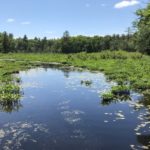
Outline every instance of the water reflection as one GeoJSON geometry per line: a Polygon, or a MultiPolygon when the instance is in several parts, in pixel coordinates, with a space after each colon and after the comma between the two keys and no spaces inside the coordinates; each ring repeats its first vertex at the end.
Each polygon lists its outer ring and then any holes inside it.
{"type": "Polygon", "coordinates": [[[35,137],[31,136],[35,133],[42,134],[48,134],[49,131],[48,130],[45,124],[40,124],[32,122],[19,121],[17,122],[7,123],[3,125],[3,129],[0,129],[0,141],[1,145],[4,145],[0,148],[3,150],[18,150],[22,149],[22,143],[27,143],[25,142],[29,141],[29,146],[30,144],[31,143],[36,144],[39,137],[35,137]],[[8,140],[5,140],[6,139],[8,140]]]}
{"type": "Polygon", "coordinates": [[[117,99],[117,97],[114,99],[102,99],[101,101],[101,105],[106,106],[107,106],[113,103],[113,104],[118,103],[130,101],[132,100],[130,96],[129,95],[126,95],[122,96],[120,98],[120,95],[117,99]]]}
{"type": "Polygon", "coordinates": [[[18,112],[9,114],[0,112],[0,149],[5,150],[15,150],[19,149],[30,150],[34,149],[39,150],[43,149],[47,150],[51,149],[58,150],[77,150],[75,149],[81,150],[85,149],[90,150],[97,150],[101,149],[104,150],[117,149],[121,150],[134,149],[144,149],[148,148],[150,137],[150,109],[144,106],[148,103],[141,99],[140,103],[138,103],[141,95],[132,91],[129,97],[119,97],[114,100],[104,101],[101,98],[102,93],[109,91],[116,83],[112,82],[108,82],[104,75],[101,73],[74,70],[73,67],[70,71],[68,68],[59,66],[58,68],[47,66],[43,68],[32,69],[28,71],[24,71],[19,74],[22,80],[21,85],[24,92],[24,97],[19,101],[8,104],[4,103],[0,105],[0,110],[4,112],[12,112],[22,110],[18,112]],[[124,140],[129,139],[131,140],[124,140]]]}
{"type": "Polygon", "coordinates": [[[62,67],[61,71],[65,74],[63,75],[67,78],[69,78],[70,70],[65,68],[64,69],[62,67]]]}
{"type": "Polygon", "coordinates": [[[137,136],[137,139],[140,144],[145,146],[143,147],[144,149],[150,149],[150,135],[139,135],[137,136]],[[144,147],[145,147],[145,148],[144,147]]]}
{"type": "Polygon", "coordinates": [[[21,100],[17,100],[13,101],[10,101],[0,102],[0,111],[3,112],[11,113],[14,112],[19,111],[19,109],[23,107],[20,101],[21,100]]]}
{"type": "Polygon", "coordinates": [[[139,103],[144,105],[146,107],[150,108],[150,96],[145,97],[147,96],[143,97],[139,102],[139,103]]]}

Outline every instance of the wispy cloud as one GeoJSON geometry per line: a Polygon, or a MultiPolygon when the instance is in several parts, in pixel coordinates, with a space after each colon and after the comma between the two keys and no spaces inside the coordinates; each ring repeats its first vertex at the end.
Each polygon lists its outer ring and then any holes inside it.
{"type": "Polygon", "coordinates": [[[11,23],[15,21],[16,20],[12,18],[8,18],[7,21],[7,23],[11,23]]]}
{"type": "Polygon", "coordinates": [[[132,6],[139,4],[141,2],[138,0],[124,0],[120,2],[119,2],[114,5],[114,8],[120,9],[121,8],[132,6]]]}
{"type": "Polygon", "coordinates": [[[89,8],[91,6],[88,2],[87,4],[86,2],[85,7],[89,8]]]}
{"type": "Polygon", "coordinates": [[[28,21],[25,21],[20,23],[23,25],[30,25],[32,23],[28,21]]]}
{"type": "Polygon", "coordinates": [[[106,5],[107,4],[103,3],[102,2],[101,7],[105,7],[106,5]]]}
{"type": "Polygon", "coordinates": [[[53,32],[51,31],[46,31],[43,33],[48,34],[53,34],[53,32]]]}

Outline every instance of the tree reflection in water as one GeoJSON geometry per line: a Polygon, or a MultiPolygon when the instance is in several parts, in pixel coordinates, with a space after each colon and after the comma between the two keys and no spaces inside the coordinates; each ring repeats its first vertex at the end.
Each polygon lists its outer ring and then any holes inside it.
{"type": "Polygon", "coordinates": [[[118,96],[113,99],[103,99],[102,98],[101,103],[103,106],[110,105],[112,103],[117,103],[125,101],[131,101],[131,97],[128,95],[124,95],[122,96],[118,96]]]}
{"type": "Polygon", "coordinates": [[[150,135],[138,135],[137,137],[137,141],[141,144],[145,146],[149,149],[150,149],[150,135]]]}
{"type": "Polygon", "coordinates": [[[23,107],[20,101],[21,100],[16,100],[14,101],[8,101],[0,102],[0,111],[3,112],[11,113],[17,111],[21,108],[23,107]]]}

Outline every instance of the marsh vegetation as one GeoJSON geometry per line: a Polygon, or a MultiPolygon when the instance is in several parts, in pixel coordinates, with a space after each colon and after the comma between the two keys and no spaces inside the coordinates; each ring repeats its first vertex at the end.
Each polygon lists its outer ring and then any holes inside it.
{"type": "MultiPolygon", "coordinates": [[[[149,95],[150,85],[150,57],[136,52],[130,53],[123,51],[113,51],[115,52],[107,51],[103,51],[105,52],[98,53],[94,53],[88,54],[89,53],[68,54],[70,55],[62,54],[23,54],[19,53],[13,54],[0,54],[1,61],[0,62],[0,72],[1,70],[0,76],[0,80],[2,84],[1,90],[3,89],[5,92],[4,88],[6,84],[14,84],[14,82],[19,82],[18,78],[14,79],[12,73],[16,73],[20,70],[42,65],[53,66],[51,65],[64,66],[72,66],[79,67],[79,68],[92,70],[104,72],[107,77],[107,79],[111,81],[112,80],[116,81],[119,85],[126,85],[130,86],[131,89],[136,90],[142,93],[147,96],[149,95]],[[56,64],[54,63],[57,62],[56,64]]],[[[16,86],[11,86],[14,88],[18,85],[14,85],[16,86]]],[[[2,93],[1,91],[1,95],[2,97],[2,93]]],[[[6,91],[8,91],[7,88],[6,91]]],[[[83,81],[84,82],[87,80],[83,81]]]]}

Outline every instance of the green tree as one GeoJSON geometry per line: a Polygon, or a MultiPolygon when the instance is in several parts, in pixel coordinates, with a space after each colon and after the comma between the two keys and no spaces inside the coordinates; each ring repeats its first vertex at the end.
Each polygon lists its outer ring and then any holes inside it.
{"type": "Polygon", "coordinates": [[[22,42],[23,46],[23,50],[26,52],[28,52],[29,48],[28,50],[28,39],[27,35],[24,35],[23,40],[23,44],[22,42]]]}
{"type": "Polygon", "coordinates": [[[142,9],[139,9],[136,13],[138,17],[138,19],[135,23],[135,25],[137,29],[136,37],[136,41],[137,49],[141,52],[145,53],[150,54],[150,3],[149,3],[146,8],[142,9]]]}
{"type": "Polygon", "coordinates": [[[62,41],[61,46],[62,44],[61,48],[63,53],[70,53],[71,51],[70,47],[71,49],[70,42],[70,36],[69,31],[65,31],[63,34],[62,41]]]}
{"type": "Polygon", "coordinates": [[[3,48],[2,52],[7,53],[8,53],[10,49],[8,48],[10,48],[9,45],[9,40],[7,32],[4,32],[3,35],[2,46],[2,50],[3,48]]]}
{"type": "Polygon", "coordinates": [[[46,51],[47,47],[47,38],[45,36],[41,41],[41,51],[44,51],[42,52],[46,51]]]}
{"type": "Polygon", "coordinates": [[[8,35],[9,43],[9,52],[14,52],[15,50],[15,41],[13,35],[14,34],[10,34],[8,35]]]}

